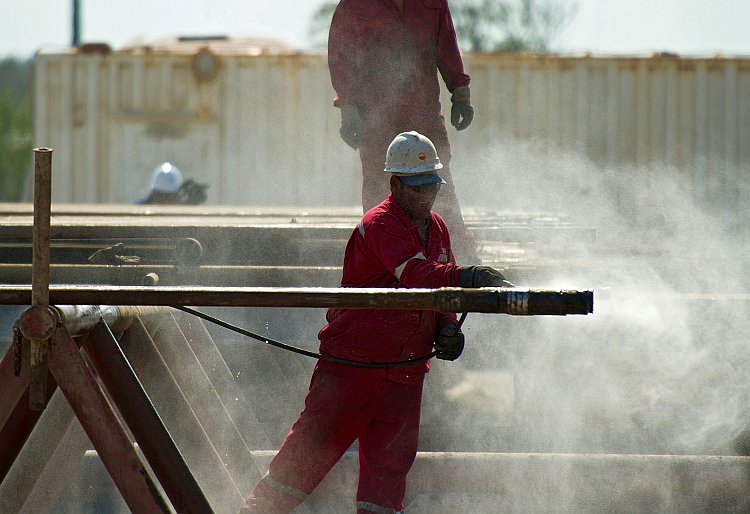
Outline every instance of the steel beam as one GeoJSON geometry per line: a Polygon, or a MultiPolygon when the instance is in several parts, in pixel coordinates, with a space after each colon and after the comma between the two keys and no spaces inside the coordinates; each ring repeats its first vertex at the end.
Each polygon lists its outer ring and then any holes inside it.
{"type": "Polygon", "coordinates": [[[256,465],[251,455],[250,450],[211,383],[195,353],[193,352],[172,316],[154,316],[143,319],[144,324],[152,340],[171,372],[177,384],[187,400],[206,434],[222,459],[222,465],[226,468],[241,491],[249,491],[264,473],[256,465]]]}
{"type": "MultiPolygon", "coordinates": [[[[81,425],[75,418],[62,394],[61,402],[68,406],[69,417],[63,419],[56,417],[42,418],[42,423],[49,421],[49,424],[62,423],[62,428],[67,428],[60,439],[54,441],[53,451],[49,456],[35,483],[29,486],[30,490],[18,514],[29,514],[50,513],[58,511],[57,507],[65,502],[66,496],[72,492],[80,489],[79,479],[86,453],[91,444],[81,425]]],[[[46,444],[46,441],[40,441],[36,444],[46,444]]],[[[116,489],[112,493],[120,495],[116,489]]],[[[54,401],[54,396],[50,401],[54,401]]],[[[49,410],[49,405],[45,411],[49,410]]]]}
{"type": "Polygon", "coordinates": [[[58,390],[50,399],[46,408],[41,413],[37,426],[30,435],[10,470],[0,485],[0,512],[9,512],[20,513],[28,502],[34,502],[29,510],[39,512],[49,512],[37,498],[43,497],[45,502],[53,505],[60,493],[70,481],[89,443],[83,432],[63,394],[58,390]],[[31,500],[36,496],[37,500],[31,500]]]}
{"type": "MultiPolygon", "coordinates": [[[[189,285],[224,287],[236,286],[245,287],[267,286],[274,287],[306,286],[311,287],[335,287],[340,283],[342,271],[341,266],[221,266],[209,265],[180,267],[166,264],[114,265],[68,264],[52,264],[50,271],[52,284],[88,284],[145,285],[146,276],[154,272],[158,278],[158,285],[189,285]]],[[[28,284],[31,280],[32,269],[30,264],[8,264],[0,263],[0,284],[28,284]]]]}
{"type": "Polygon", "coordinates": [[[49,354],[49,368],[67,399],[130,509],[134,512],[170,512],[168,507],[128,437],[126,432],[80,353],[78,347],[64,327],[59,327],[52,338],[51,344],[54,348],[49,354]]]}
{"type": "MultiPolygon", "coordinates": [[[[635,510],[643,512],[746,512],[750,504],[750,490],[747,486],[750,475],[750,457],[738,456],[521,453],[445,452],[419,452],[408,476],[407,506],[423,496],[442,512],[449,498],[464,500],[464,511],[472,511],[471,502],[486,497],[509,503],[509,511],[538,512],[629,512],[635,510]]],[[[357,452],[346,453],[311,496],[308,501],[336,500],[343,503],[350,502],[355,491],[359,466],[357,452]]],[[[277,452],[273,451],[253,452],[258,462],[267,465],[277,452]]],[[[492,511],[507,510],[496,506],[492,511]]]]}
{"type": "Polygon", "coordinates": [[[82,344],[94,365],[109,394],[113,399],[126,423],[132,432],[148,462],[177,512],[192,514],[213,513],[211,508],[174,442],[109,328],[105,323],[101,322],[82,339],[82,344]]]}
{"type": "Polygon", "coordinates": [[[188,402],[177,384],[171,371],[155,346],[141,320],[137,318],[123,335],[120,344],[126,356],[137,374],[160,416],[183,455],[193,474],[216,512],[234,512],[243,504],[246,491],[242,491],[238,488],[212,443],[196,416],[192,406],[188,402]]]}
{"type": "MultiPolygon", "coordinates": [[[[15,408],[10,416],[4,424],[0,426],[0,482],[3,481],[41,417],[43,410],[30,409],[30,390],[28,386],[25,392],[17,403],[15,408]]],[[[46,383],[47,389],[45,398],[51,398],[57,388],[57,384],[52,376],[48,376],[46,383]]]]}
{"type": "MultiPolygon", "coordinates": [[[[125,219],[107,218],[93,215],[87,218],[65,221],[57,218],[51,228],[51,239],[79,240],[96,239],[108,241],[145,240],[153,238],[166,239],[195,238],[202,242],[213,240],[217,238],[230,238],[235,241],[282,241],[289,240],[300,241],[333,240],[346,241],[356,225],[356,221],[343,223],[297,223],[288,218],[281,220],[270,219],[249,221],[240,219],[224,220],[224,226],[218,226],[217,219],[203,218],[200,223],[195,223],[189,216],[167,219],[151,216],[133,217],[125,219]]],[[[12,224],[0,225],[0,239],[27,239],[31,234],[33,225],[30,220],[21,219],[12,224]]]]}
{"type": "Polygon", "coordinates": [[[243,438],[250,449],[269,448],[273,447],[268,436],[263,430],[263,426],[259,418],[255,414],[255,409],[246,399],[225,360],[203,322],[190,315],[180,312],[174,312],[173,316],[204,371],[233,421],[242,434],[243,438]]]}

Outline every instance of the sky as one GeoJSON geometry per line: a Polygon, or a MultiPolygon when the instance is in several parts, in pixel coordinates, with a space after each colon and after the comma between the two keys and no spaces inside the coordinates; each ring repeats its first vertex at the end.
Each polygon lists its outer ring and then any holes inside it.
{"type": "MultiPolygon", "coordinates": [[[[750,16],[750,0],[564,0],[578,5],[577,15],[553,45],[556,50],[569,53],[591,52],[595,54],[648,54],[659,50],[688,55],[750,55],[750,30],[746,27],[750,16]]],[[[274,38],[301,49],[311,48],[308,32],[310,16],[325,0],[182,0],[178,2],[159,0],[81,0],[81,39],[85,42],[107,42],[115,49],[134,42],[145,42],[176,35],[219,35],[274,38]]],[[[70,45],[72,0],[0,0],[0,58],[10,56],[22,58],[31,57],[39,48],[62,49],[70,45]]]]}

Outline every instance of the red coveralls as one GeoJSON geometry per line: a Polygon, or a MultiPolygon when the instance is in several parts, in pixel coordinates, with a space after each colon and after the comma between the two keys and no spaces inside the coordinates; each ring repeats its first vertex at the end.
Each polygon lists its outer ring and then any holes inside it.
{"type": "MultiPolygon", "coordinates": [[[[358,440],[360,472],[357,496],[357,513],[402,511],[407,475],[417,452],[423,378],[429,369],[428,361],[410,367],[367,369],[319,361],[314,370],[304,408],[269,467],[268,473],[249,496],[248,504],[259,506],[254,512],[288,512],[301,503],[315,488],[354,441],[358,440]]],[[[454,263],[447,226],[439,215],[432,211],[426,248],[417,228],[391,196],[366,214],[349,239],[345,253],[342,283],[343,287],[438,287],[458,285],[459,266],[454,263]]],[[[331,308],[327,314],[328,324],[319,332],[320,352],[325,355],[370,362],[394,362],[425,355],[431,352],[439,326],[456,323],[456,314],[431,311],[414,311],[331,308]]]]}
{"type": "Polygon", "coordinates": [[[362,203],[365,212],[382,201],[389,193],[388,175],[384,171],[384,155],[393,138],[401,132],[415,130],[427,136],[433,143],[444,166],[439,173],[447,182],[438,195],[434,208],[444,219],[450,228],[457,255],[475,257],[474,238],[465,226],[450,172],[451,150],[439,100],[440,88],[437,75],[439,71],[449,91],[453,92],[457,87],[470,85],[470,77],[465,73],[447,0],[404,0],[404,13],[400,12],[392,0],[341,0],[334,13],[328,39],[328,61],[332,84],[336,94],[334,106],[356,105],[363,119],[363,140],[359,149],[362,166],[362,203]]]}

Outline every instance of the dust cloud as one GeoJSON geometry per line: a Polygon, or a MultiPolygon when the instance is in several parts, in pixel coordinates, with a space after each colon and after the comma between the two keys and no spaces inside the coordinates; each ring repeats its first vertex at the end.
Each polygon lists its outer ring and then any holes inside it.
{"type": "MultiPolygon", "coordinates": [[[[431,405],[426,406],[424,440],[443,449],[460,451],[577,454],[697,455],[747,455],[750,426],[750,383],[745,378],[750,367],[745,338],[749,325],[746,216],[736,209],[739,192],[729,187],[721,197],[702,195],[704,184],[692,182],[690,171],[663,166],[604,168],[571,155],[541,151],[532,144],[510,140],[497,148],[480,152],[481,160],[467,156],[453,164],[461,203],[480,211],[560,214],[574,226],[595,228],[597,241],[567,239],[536,245],[535,256],[545,258],[538,277],[531,270],[516,276],[511,266],[507,277],[519,286],[551,289],[594,290],[594,315],[517,317],[501,315],[470,314],[466,322],[467,350],[456,364],[437,363],[427,379],[431,405]]],[[[571,498],[558,498],[559,512],[577,511],[571,501],[586,485],[562,473],[556,482],[572,491],[571,498]]],[[[519,491],[515,507],[550,508],[531,501],[540,491],[519,491]]],[[[679,505],[669,498],[662,498],[658,508],[675,509],[679,505]]]]}
{"type": "MultiPolygon", "coordinates": [[[[732,210],[730,198],[704,198],[684,170],[658,166],[603,168],[569,154],[542,152],[531,143],[512,141],[493,149],[455,157],[452,166],[460,200],[468,215],[478,212],[558,214],[573,226],[596,229],[596,241],[569,236],[535,244],[533,255],[543,264],[521,273],[511,266],[507,277],[524,288],[594,290],[594,315],[565,317],[470,314],[466,322],[467,350],[458,362],[435,361],[426,382],[420,450],[530,454],[738,455],[746,452],[750,441],[750,382],[746,379],[750,364],[745,342],[749,317],[747,253],[748,241],[741,214],[732,210]]],[[[533,481],[524,489],[518,480],[503,484],[509,474],[522,469],[510,465],[502,476],[483,477],[499,492],[482,496],[445,493],[438,499],[421,494],[408,495],[408,512],[433,512],[437,503],[452,511],[494,512],[568,512],[597,511],[596,504],[579,502],[609,496],[599,511],[647,511],[655,506],[667,512],[683,507],[667,487],[659,498],[639,503],[630,495],[644,484],[610,490],[591,475],[576,474],[564,466],[546,468],[556,487],[546,491],[533,481]]],[[[314,361],[254,342],[248,342],[209,325],[208,329],[268,434],[270,449],[276,449],[300,411],[314,361]]],[[[254,331],[313,350],[317,349],[316,333],[325,324],[323,309],[214,309],[212,314],[254,331]]]]}
{"type": "MultiPolygon", "coordinates": [[[[467,348],[461,360],[452,363],[435,361],[426,382],[421,441],[421,451],[496,452],[524,454],[737,455],[750,423],[750,385],[744,378],[750,365],[743,338],[748,322],[748,301],[741,295],[748,290],[742,222],[717,199],[706,200],[693,190],[686,171],[665,167],[607,169],[569,154],[541,151],[532,144],[515,141],[490,150],[455,157],[452,166],[460,200],[468,215],[481,213],[558,215],[572,226],[595,229],[596,241],[571,235],[532,245],[538,267],[521,273],[511,266],[507,275],[520,286],[552,289],[594,290],[594,315],[561,317],[470,314],[466,322],[467,348]]],[[[241,368],[238,378],[262,418],[272,423],[271,436],[278,445],[300,410],[312,365],[305,357],[280,355],[277,349],[254,345],[223,347],[228,360],[241,368]]],[[[590,498],[591,478],[549,466],[556,482],[555,490],[515,490],[511,493],[474,497],[442,495],[441,502],[459,511],[494,512],[499,507],[520,512],[548,511],[554,497],[559,511],[576,511],[575,502],[590,498]]],[[[272,337],[300,343],[309,349],[317,349],[316,333],[324,324],[324,310],[286,310],[282,318],[275,312],[258,313],[250,324],[272,337]]],[[[642,507],[682,508],[667,485],[659,498],[642,502],[642,507]]],[[[632,495],[639,484],[614,491],[600,486],[598,498],[620,494],[624,505],[634,506],[632,495]]],[[[436,501],[419,494],[410,497],[410,512],[428,512],[436,501]]],[[[503,491],[503,477],[484,477],[503,491]]]]}
{"type": "MultiPolygon", "coordinates": [[[[604,169],[568,154],[539,152],[532,144],[514,141],[483,153],[483,161],[455,163],[461,204],[504,212],[543,212],[564,214],[573,225],[596,229],[596,242],[563,240],[561,246],[536,249],[555,260],[540,282],[531,275],[521,286],[555,289],[594,289],[594,315],[584,316],[522,318],[470,314],[465,329],[470,345],[462,364],[467,367],[487,367],[510,371],[515,376],[513,421],[498,420],[498,426],[511,425],[513,434],[501,436],[500,449],[516,451],[732,454],[737,436],[750,426],[748,403],[750,383],[743,379],[750,364],[743,335],[748,330],[747,272],[747,235],[742,230],[741,213],[731,210],[733,194],[705,201],[687,171],[666,167],[604,169]]],[[[474,441],[466,445],[477,450],[484,445],[474,441]]]]}

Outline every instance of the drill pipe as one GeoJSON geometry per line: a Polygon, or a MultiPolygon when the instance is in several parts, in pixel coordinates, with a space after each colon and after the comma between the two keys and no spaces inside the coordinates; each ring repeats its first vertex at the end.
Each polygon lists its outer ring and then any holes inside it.
{"type": "MultiPolygon", "coordinates": [[[[453,288],[426,289],[376,288],[238,288],[154,286],[59,286],[50,286],[50,304],[131,305],[253,307],[350,308],[428,310],[447,312],[468,312],[501,313],[513,315],[553,315],[588,314],[593,312],[593,291],[524,289],[520,288],[483,288],[475,289],[453,288]]],[[[27,286],[12,286],[0,285],[0,304],[23,305],[30,301],[31,289],[27,286]]]]}
{"type": "Polygon", "coordinates": [[[70,334],[74,336],[84,334],[97,325],[100,319],[104,321],[114,333],[126,330],[134,317],[170,312],[172,308],[154,306],[150,307],[134,306],[88,305],[57,305],[53,307],[59,314],[61,320],[70,334]]]}

